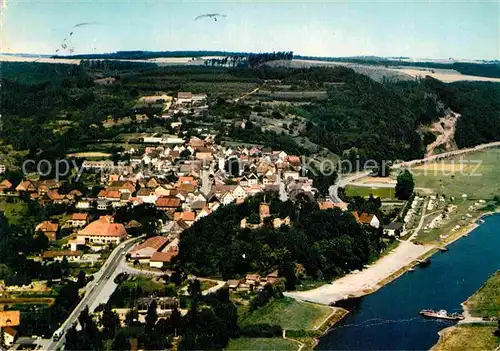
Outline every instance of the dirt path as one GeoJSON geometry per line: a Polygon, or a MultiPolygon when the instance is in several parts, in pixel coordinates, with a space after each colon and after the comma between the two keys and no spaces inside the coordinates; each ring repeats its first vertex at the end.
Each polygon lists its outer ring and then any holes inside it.
{"type": "Polygon", "coordinates": [[[234,98],[234,102],[238,102],[238,101],[247,97],[259,91],[260,89],[260,87],[258,87],[249,92],[244,94],[241,96],[235,99],[234,98]]]}
{"type": "Polygon", "coordinates": [[[439,133],[435,141],[427,146],[427,152],[426,156],[428,157],[433,155],[436,148],[440,146],[444,145],[446,151],[455,146],[454,140],[454,136],[456,128],[456,124],[460,115],[456,113],[449,111],[445,117],[441,118],[436,122],[432,125],[430,130],[434,132],[439,133]]]}

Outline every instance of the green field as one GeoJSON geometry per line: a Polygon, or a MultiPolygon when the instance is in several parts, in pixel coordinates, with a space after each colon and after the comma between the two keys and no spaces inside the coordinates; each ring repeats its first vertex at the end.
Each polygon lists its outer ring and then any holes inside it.
{"type": "Polygon", "coordinates": [[[299,302],[289,298],[282,298],[284,299],[274,300],[263,307],[252,312],[242,320],[242,324],[245,325],[265,323],[279,325],[284,329],[298,330],[311,329],[320,325],[332,312],[330,307],[303,302],[299,302]]]}
{"type": "Polygon", "coordinates": [[[492,350],[496,348],[500,340],[493,333],[497,327],[490,325],[468,324],[466,325],[458,325],[444,332],[439,341],[431,350],[434,351],[445,351],[488,350],[492,350]]]}
{"type": "Polygon", "coordinates": [[[346,185],[346,195],[350,197],[357,196],[364,197],[368,197],[372,194],[374,197],[378,197],[383,200],[385,199],[390,200],[395,199],[395,188],[391,187],[370,187],[366,186],[346,185]]]}
{"type": "Polygon", "coordinates": [[[470,297],[466,304],[472,316],[479,317],[500,317],[500,271],[498,271],[492,275],[480,289],[470,297]]]}
{"type": "Polygon", "coordinates": [[[489,199],[496,195],[500,195],[500,174],[497,169],[500,164],[500,148],[493,148],[468,154],[461,159],[458,158],[440,161],[436,164],[430,164],[425,167],[413,167],[412,172],[415,179],[416,187],[431,189],[439,193],[448,196],[460,197],[463,193],[467,194],[469,199],[489,199]],[[462,159],[462,167],[459,165],[462,159]],[[474,169],[479,165],[478,170],[474,169]]]}
{"type": "Polygon", "coordinates": [[[496,195],[500,195],[500,174],[497,169],[500,164],[500,148],[494,148],[467,154],[461,158],[449,159],[412,168],[416,186],[416,193],[432,193],[445,196],[447,204],[452,204],[457,206],[456,210],[450,214],[450,218],[439,227],[428,231],[421,230],[416,240],[424,242],[437,241],[441,234],[450,234],[456,225],[464,228],[469,225],[474,218],[481,214],[481,206],[477,206],[474,210],[469,210],[470,206],[475,204],[479,200],[490,200],[496,195]],[[467,197],[461,197],[464,193],[467,197]],[[451,201],[451,197],[455,198],[451,201]]]}
{"type": "Polygon", "coordinates": [[[240,338],[236,339],[231,339],[226,349],[226,350],[230,351],[247,350],[286,350],[284,351],[292,350],[294,351],[298,349],[298,343],[293,341],[281,338],[240,338]]]}

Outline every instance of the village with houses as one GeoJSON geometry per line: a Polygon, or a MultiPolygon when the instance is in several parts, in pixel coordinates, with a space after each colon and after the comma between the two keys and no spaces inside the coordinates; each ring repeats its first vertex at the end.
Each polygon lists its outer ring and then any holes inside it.
{"type": "MultiPolygon", "coordinates": [[[[202,57],[197,54],[170,65],[153,59],[135,60],[145,53],[132,52],[133,60],[81,59],[78,64],[6,63],[6,108],[0,122],[0,349],[25,350],[251,350],[255,349],[308,350],[340,347],[357,348],[356,342],[369,338],[365,328],[354,337],[336,338],[344,329],[331,327],[347,315],[362,324],[372,318],[371,307],[363,307],[380,288],[394,289],[396,279],[407,274],[426,285],[427,273],[439,271],[440,264],[428,264],[449,250],[448,245],[488,220],[480,216],[498,211],[498,141],[478,130],[472,141],[460,134],[476,122],[459,108],[461,99],[483,102],[481,94],[430,78],[399,83],[340,64],[311,66],[285,52],[202,57]],[[474,171],[482,172],[482,177],[472,177],[474,171]],[[352,313],[359,308],[371,313],[352,313]]],[[[413,301],[415,308],[405,312],[405,333],[425,325],[415,313],[423,301],[413,301]]],[[[378,312],[392,322],[391,298],[378,312]]],[[[416,297],[404,285],[395,295],[410,301],[416,297]]],[[[474,103],[481,115],[488,115],[483,103],[474,103]]]]}
{"type": "MultiPolygon", "coordinates": [[[[66,180],[25,178],[18,183],[5,179],[0,184],[0,198],[7,199],[25,198],[42,206],[58,206],[65,215],[45,220],[36,225],[33,236],[46,236],[49,243],[47,249],[30,259],[46,264],[65,262],[73,267],[72,272],[77,272],[79,266],[90,275],[98,271],[113,248],[133,238],[135,243],[123,258],[130,271],[125,275],[155,276],[172,270],[172,262],[178,253],[183,231],[222,206],[243,203],[247,198],[266,193],[275,193],[281,201],[294,201],[301,195],[316,203],[320,210],[338,209],[348,211],[346,202],[335,202],[319,193],[304,167],[300,156],[262,146],[223,146],[216,143],[213,134],[184,138],[172,135],[142,137],[143,148],[123,150],[119,156],[126,156],[128,161],[115,162],[100,158],[86,158],[81,160],[82,177],[93,175],[98,184],[89,184],[87,189],[73,188],[66,180]],[[146,231],[138,218],[122,222],[116,214],[145,206],[155,213],[154,225],[146,231]]],[[[255,272],[247,272],[247,276],[214,283],[219,289],[222,285],[235,292],[250,292],[262,290],[266,284],[275,284],[281,281],[276,269],[263,276],[255,272]]],[[[159,97],[168,104],[168,110],[162,118],[168,118],[187,111],[194,113],[205,108],[206,95],[179,92],[175,99],[159,97]]],[[[259,218],[242,218],[240,228],[259,229],[270,218],[272,227],[291,226],[290,217],[281,218],[271,215],[268,203],[259,203],[259,218]]],[[[353,211],[354,218],[360,224],[380,229],[381,223],[375,214],[353,211]]],[[[397,237],[402,231],[403,223],[392,223],[383,230],[388,237],[397,237]]],[[[136,307],[128,305],[128,309],[117,309],[123,321],[128,310],[136,307]]],[[[15,334],[15,321],[4,330],[10,335],[15,334]]],[[[13,345],[13,340],[6,340],[6,346],[13,345]]],[[[158,101],[150,97],[144,101],[158,101]]],[[[159,306],[164,297],[159,296],[159,306]]],[[[31,289],[25,286],[19,289],[31,289]]]]}

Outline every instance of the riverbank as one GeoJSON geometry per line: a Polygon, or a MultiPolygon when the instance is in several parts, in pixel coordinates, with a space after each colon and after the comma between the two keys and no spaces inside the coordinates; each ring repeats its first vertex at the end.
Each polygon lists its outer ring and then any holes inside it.
{"type": "Polygon", "coordinates": [[[463,324],[443,329],[438,333],[440,337],[438,342],[429,350],[434,351],[468,350],[494,350],[498,345],[498,338],[493,334],[496,328],[496,325],[474,324],[463,324]]]}
{"type": "Polygon", "coordinates": [[[264,324],[280,326],[283,332],[281,336],[276,336],[268,338],[259,338],[245,337],[233,339],[228,346],[227,350],[266,350],[275,349],[295,351],[299,350],[304,351],[313,350],[319,340],[326,332],[349,312],[342,308],[300,301],[285,297],[278,299],[273,299],[265,305],[260,308],[249,313],[241,319],[240,324],[242,328],[254,325],[264,324]],[[265,345],[261,344],[265,341],[265,345]]]}
{"type": "Polygon", "coordinates": [[[349,312],[349,311],[339,307],[331,307],[332,313],[322,321],[319,325],[312,329],[306,330],[283,330],[283,338],[288,340],[292,340],[298,343],[299,347],[298,351],[312,351],[316,347],[319,342],[319,339],[327,333],[329,329],[345,317],[349,312]]]}
{"type": "Polygon", "coordinates": [[[444,329],[438,333],[439,337],[438,341],[431,350],[441,350],[445,351],[453,349],[458,345],[464,345],[462,349],[468,349],[468,345],[473,346],[478,349],[493,349],[500,345],[500,337],[495,336],[494,333],[498,326],[497,321],[486,320],[482,317],[491,318],[500,318],[500,289],[498,288],[500,284],[500,271],[497,271],[473,294],[462,303],[464,319],[460,321],[457,325],[444,329]]]}
{"type": "Polygon", "coordinates": [[[500,215],[484,217],[485,223],[476,228],[473,234],[451,243],[449,252],[443,252],[433,256],[431,265],[417,268],[414,272],[403,275],[375,293],[356,299],[341,302],[341,306],[347,308],[350,312],[320,340],[317,350],[339,349],[360,350],[370,349],[387,350],[403,349],[408,350],[429,350],[439,339],[438,331],[456,324],[453,322],[422,318],[418,313],[423,309],[445,309],[451,313],[463,311],[460,304],[477,291],[491,275],[500,269],[500,257],[498,228],[500,224],[500,215]]]}
{"type": "Polygon", "coordinates": [[[418,261],[428,259],[438,251],[440,247],[445,247],[453,243],[457,240],[467,235],[479,226],[478,221],[484,217],[498,213],[500,212],[497,210],[484,213],[480,213],[477,217],[472,219],[470,224],[448,236],[441,244],[417,245],[409,241],[404,241],[395,249],[387,255],[382,257],[374,264],[358,273],[351,273],[328,284],[323,285],[315,289],[303,291],[286,292],[285,295],[298,300],[307,301],[328,305],[350,298],[360,297],[373,293],[399,277],[405,273],[411,268],[418,265],[418,261]]]}

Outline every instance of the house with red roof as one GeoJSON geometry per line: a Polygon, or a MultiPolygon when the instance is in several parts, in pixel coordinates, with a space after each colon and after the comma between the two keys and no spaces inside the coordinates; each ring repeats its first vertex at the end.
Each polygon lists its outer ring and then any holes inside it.
{"type": "Polygon", "coordinates": [[[156,252],[151,256],[150,263],[150,267],[159,268],[163,268],[167,264],[169,264],[172,260],[178,253],[178,249],[179,239],[175,239],[166,246],[164,248],[162,251],[156,252]]]}
{"type": "Polygon", "coordinates": [[[34,192],[37,190],[35,185],[32,181],[28,180],[24,180],[14,189],[18,192],[34,192]]]}
{"type": "Polygon", "coordinates": [[[157,209],[165,211],[172,210],[174,210],[181,207],[181,201],[179,198],[175,197],[159,197],[155,202],[157,209]]]}
{"type": "Polygon", "coordinates": [[[38,224],[35,228],[35,233],[42,233],[51,241],[55,241],[57,238],[57,233],[59,229],[59,224],[50,222],[51,221],[45,221],[38,224]]]}
{"type": "Polygon", "coordinates": [[[86,213],[73,213],[71,219],[70,218],[67,222],[69,226],[74,227],[81,227],[85,226],[88,222],[89,218],[89,215],[86,213]]]}
{"type": "Polygon", "coordinates": [[[79,239],[84,239],[86,243],[101,244],[118,244],[122,241],[127,237],[127,233],[125,228],[123,224],[119,223],[115,223],[112,216],[101,216],[98,220],[94,221],[89,224],[83,229],[78,232],[77,237],[79,239]]]}
{"type": "Polygon", "coordinates": [[[10,190],[12,190],[11,189],[13,185],[9,180],[5,179],[0,184],[0,192],[4,192],[10,190]]]}
{"type": "Polygon", "coordinates": [[[138,260],[142,263],[149,263],[150,260],[154,253],[161,251],[164,248],[168,241],[167,237],[159,236],[152,237],[137,245],[131,250],[131,260],[138,260]]]}
{"type": "Polygon", "coordinates": [[[375,228],[379,228],[380,226],[380,222],[378,218],[377,218],[375,214],[369,214],[364,212],[360,214],[356,211],[352,213],[354,217],[359,224],[369,225],[375,228]]]}

